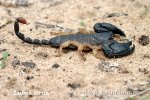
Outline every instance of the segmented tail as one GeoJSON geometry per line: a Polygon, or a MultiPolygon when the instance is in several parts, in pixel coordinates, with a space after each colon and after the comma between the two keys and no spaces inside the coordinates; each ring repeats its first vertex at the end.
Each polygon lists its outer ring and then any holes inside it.
{"type": "Polygon", "coordinates": [[[122,36],[125,36],[124,32],[120,29],[113,25],[109,23],[96,23],[94,26],[94,31],[98,33],[111,31],[112,32],[115,34],[118,34],[122,36]]]}
{"type": "Polygon", "coordinates": [[[14,24],[14,27],[15,33],[17,36],[19,38],[23,41],[30,44],[43,45],[49,45],[50,44],[48,40],[43,39],[43,40],[36,39],[32,39],[28,37],[25,37],[24,34],[20,33],[19,30],[19,23],[26,24],[27,23],[25,19],[21,17],[20,17],[18,18],[17,18],[14,24]]]}

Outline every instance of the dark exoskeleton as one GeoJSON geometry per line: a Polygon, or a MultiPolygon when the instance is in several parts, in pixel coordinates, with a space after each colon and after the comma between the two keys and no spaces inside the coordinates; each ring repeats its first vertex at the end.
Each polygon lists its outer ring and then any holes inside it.
{"type": "MultiPolygon", "coordinates": [[[[119,34],[121,36],[125,36],[124,32],[120,29],[113,25],[108,23],[96,23],[94,26],[94,28],[95,34],[85,34],[81,33],[66,35],[57,36],[48,40],[44,39],[42,40],[36,39],[32,39],[28,37],[25,37],[24,34],[20,33],[19,30],[19,23],[21,23],[26,24],[26,20],[22,18],[17,18],[14,24],[14,27],[15,33],[18,37],[19,38],[23,41],[27,43],[41,45],[49,45],[55,47],[60,47],[61,45],[62,44],[68,41],[75,41],[82,44],[88,44],[92,45],[101,46],[102,50],[105,55],[106,56],[110,58],[119,57],[125,56],[131,54],[134,50],[135,46],[134,45],[131,47],[132,42],[130,41],[127,43],[118,43],[117,41],[113,40],[115,34],[119,34]]],[[[77,47],[73,45],[75,44],[69,44],[69,47],[71,48],[75,48],[77,47]]]]}

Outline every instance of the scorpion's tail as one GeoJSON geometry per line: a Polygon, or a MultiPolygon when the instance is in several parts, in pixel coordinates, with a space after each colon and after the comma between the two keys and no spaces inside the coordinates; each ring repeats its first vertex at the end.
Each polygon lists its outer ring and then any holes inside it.
{"type": "Polygon", "coordinates": [[[125,36],[124,32],[120,29],[113,25],[109,23],[96,23],[94,26],[94,31],[98,33],[111,31],[112,32],[115,34],[118,34],[122,36],[125,36]]]}
{"type": "Polygon", "coordinates": [[[14,27],[15,33],[17,36],[19,38],[23,41],[30,44],[44,45],[49,45],[50,44],[48,40],[43,39],[43,40],[36,39],[32,39],[28,37],[25,37],[24,34],[20,33],[19,30],[19,23],[26,24],[27,23],[25,19],[20,17],[18,18],[17,18],[14,24],[14,27]]]}

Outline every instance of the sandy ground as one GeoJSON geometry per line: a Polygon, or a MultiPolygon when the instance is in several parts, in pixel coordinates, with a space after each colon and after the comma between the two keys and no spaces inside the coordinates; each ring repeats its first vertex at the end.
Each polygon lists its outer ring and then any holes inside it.
{"type": "MultiPolygon", "coordinates": [[[[0,70],[0,99],[7,100],[9,99],[14,100],[124,100],[132,94],[137,94],[137,92],[143,91],[150,88],[150,44],[143,46],[138,43],[138,39],[142,34],[150,36],[150,1],[148,0],[78,0],[29,0],[29,7],[5,7],[1,5],[0,8],[1,15],[0,18],[1,23],[8,18],[14,19],[19,16],[24,17],[31,24],[27,25],[21,25],[21,31],[27,36],[34,38],[45,39],[54,37],[55,35],[50,32],[54,29],[39,27],[41,28],[35,29],[35,22],[39,22],[56,25],[57,24],[65,28],[68,28],[77,31],[78,28],[85,28],[93,31],[93,25],[97,22],[106,22],[111,23],[122,29],[125,33],[129,39],[133,39],[133,43],[135,44],[136,48],[134,53],[126,57],[115,59],[108,59],[104,61],[97,59],[90,53],[86,53],[85,55],[87,59],[85,62],[81,60],[77,52],[69,50],[67,53],[63,53],[62,57],[56,57],[58,49],[47,46],[37,46],[29,44],[23,43],[15,36],[13,28],[13,23],[9,24],[3,28],[0,29],[0,55],[5,48],[8,51],[10,55],[6,63],[6,67],[0,70]],[[32,62],[33,64],[32,68],[27,67],[32,64],[25,66],[26,62],[32,62]],[[119,16],[107,17],[113,13],[118,13],[119,16]]],[[[143,100],[150,100],[150,93],[148,93],[142,96],[143,100]]]]}

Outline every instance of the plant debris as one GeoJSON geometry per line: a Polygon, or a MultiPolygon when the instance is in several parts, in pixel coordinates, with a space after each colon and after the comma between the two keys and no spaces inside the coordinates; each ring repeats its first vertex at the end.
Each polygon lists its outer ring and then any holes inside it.
{"type": "Polygon", "coordinates": [[[117,17],[124,16],[128,16],[128,14],[126,13],[110,13],[105,15],[104,14],[104,18],[106,18],[117,17]]]}
{"type": "Polygon", "coordinates": [[[38,22],[33,23],[35,24],[35,28],[38,29],[39,27],[44,28],[48,28],[52,30],[53,31],[51,32],[56,34],[57,32],[57,36],[59,34],[63,34],[61,33],[65,34],[69,34],[74,32],[74,30],[73,29],[65,28],[61,25],[57,24],[59,23],[55,24],[49,24],[38,22]]]}
{"type": "Polygon", "coordinates": [[[4,51],[3,54],[3,56],[0,61],[0,68],[4,68],[6,65],[6,61],[9,55],[7,51],[4,51]]]}

